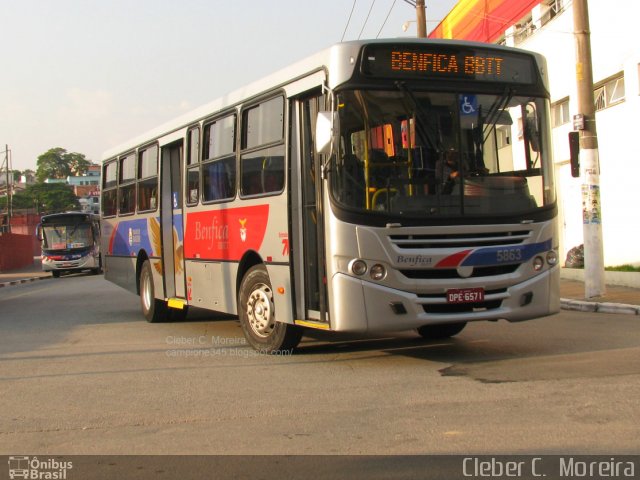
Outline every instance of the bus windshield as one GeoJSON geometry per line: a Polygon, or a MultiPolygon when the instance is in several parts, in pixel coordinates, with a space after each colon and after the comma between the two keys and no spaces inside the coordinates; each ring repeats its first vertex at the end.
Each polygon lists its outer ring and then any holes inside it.
{"type": "Polygon", "coordinates": [[[332,198],[339,206],[378,215],[427,219],[478,216],[512,216],[526,213],[550,205],[555,201],[548,138],[543,134],[547,130],[548,102],[545,98],[516,95],[508,88],[497,94],[466,92],[453,93],[413,91],[398,81],[396,90],[349,90],[338,94],[337,101],[340,123],[340,142],[337,155],[333,159],[331,183],[332,198]]]}
{"type": "Polygon", "coordinates": [[[45,225],[42,227],[43,233],[43,248],[49,250],[65,250],[86,248],[93,246],[93,240],[91,224],[86,223],[82,224],[62,225],[45,225]]]}

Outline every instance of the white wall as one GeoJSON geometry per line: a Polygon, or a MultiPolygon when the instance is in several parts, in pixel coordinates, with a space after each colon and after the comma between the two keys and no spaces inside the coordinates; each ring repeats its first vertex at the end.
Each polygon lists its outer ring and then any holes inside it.
{"type": "MultiPolygon", "coordinates": [[[[625,101],[596,113],[599,147],[604,259],[607,266],[629,263],[640,266],[640,133],[640,80],[638,76],[640,60],[640,2],[636,0],[589,0],[589,8],[594,84],[623,71],[625,80],[625,101]]],[[[573,12],[570,4],[566,10],[517,46],[542,53],[547,58],[552,102],[569,97],[571,118],[577,111],[575,72],[575,46],[573,34],[573,12]]],[[[582,242],[581,179],[574,179],[570,175],[567,133],[573,128],[570,123],[553,130],[553,141],[560,209],[561,245],[561,259],[565,258],[568,250],[582,242]]],[[[534,10],[534,22],[537,14],[534,10]]]]}

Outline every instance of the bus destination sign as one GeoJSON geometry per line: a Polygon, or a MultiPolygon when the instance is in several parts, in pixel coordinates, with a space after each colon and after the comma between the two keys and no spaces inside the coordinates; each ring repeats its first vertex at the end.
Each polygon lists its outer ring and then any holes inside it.
{"type": "Polygon", "coordinates": [[[535,84],[533,57],[527,54],[520,54],[495,50],[476,50],[464,47],[460,48],[405,45],[394,46],[386,45],[369,45],[363,54],[362,69],[363,74],[376,77],[447,79],[463,79],[479,81],[502,82],[525,84],[535,84]]]}

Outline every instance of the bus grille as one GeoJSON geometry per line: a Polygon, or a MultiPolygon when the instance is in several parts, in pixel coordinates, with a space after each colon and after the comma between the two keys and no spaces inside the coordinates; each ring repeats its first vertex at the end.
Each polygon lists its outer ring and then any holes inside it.
{"type": "Polygon", "coordinates": [[[424,304],[423,307],[425,313],[432,314],[444,314],[465,313],[469,313],[496,309],[501,308],[502,300],[492,300],[494,301],[489,301],[466,304],[424,304]]]}
{"type": "Polygon", "coordinates": [[[474,268],[472,275],[469,277],[461,277],[456,269],[408,269],[398,270],[406,277],[412,279],[446,279],[469,278],[488,277],[514,273],[521,264],[511,264],[509,265],[504,265],[480,267],[474,268]]]}
{"type": "Polygon", "coordinates": [[[447,248],[471,248],[489,246],[495,246],[521,244],[531,236],[531,230],[523,230],[521,231],[483,232],[479,233],[449,234],[401,235],[389,235],[390,242],[397,248],[402,249],[424,249],[447,248]]]}

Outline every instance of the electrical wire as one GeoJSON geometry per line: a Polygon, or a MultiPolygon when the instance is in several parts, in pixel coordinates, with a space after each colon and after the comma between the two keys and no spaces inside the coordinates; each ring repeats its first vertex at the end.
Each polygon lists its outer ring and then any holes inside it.
{"type": "Polygon", "coordinates": [[[380,35],[389,18],[392,11],[395,5],[397,0],[394,0],[388,13],[377,35],[376,34],[376,39],[379,38],[380,35]]]}
{"type": "Polygon", "coordinates": [[[370,8],[366,18],[365,19],[363,26],[358,37],[358,39],[359,41],[361,37],[369,18],[375,4],[376,0],[373,0],[370,8]]]}
{"type": "Polygon", "coordinates": [[[350,14],[348,18],[347,23],[344,30],[341,40],[341,42],[344,41],[344,38],[346,34],[347,29],[350,23],[356,4],[357,0],[354,0],[350,14]]]}

